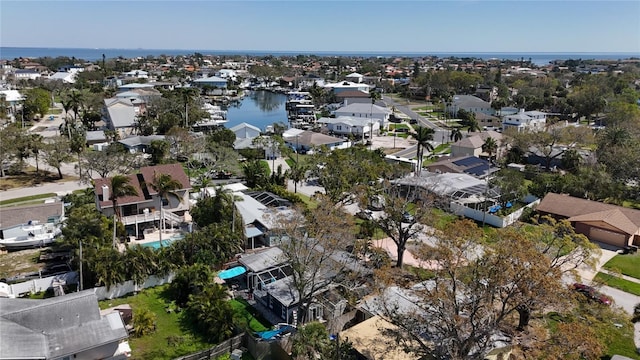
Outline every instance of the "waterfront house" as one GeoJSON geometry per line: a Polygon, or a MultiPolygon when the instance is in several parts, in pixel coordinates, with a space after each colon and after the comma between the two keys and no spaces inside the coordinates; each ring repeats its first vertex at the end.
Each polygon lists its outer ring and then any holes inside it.
{"type": "Polygon", "coordinates": [[[140,79],[148,79],[149,77],[149,75],[147,71],[139,70],[133,70],[129,71],[122,74],[127,78],[140,79]]]}
{"type": "Polygon", "coordinates": [[[359,118],[348,116],[341,116],[336,118],[320,118],[317,122],[325,125],[329,133],[341,136],[347,136],[352,135],[358,138],[370,137],[372,132],[377,135],[380,130],[380,123],[378,119],[372,120],[368,118],[359,118]]]}
{"type": "MultiPolygon", "coordinates": [[[[149,227],[153,227],[155,223],[160,221],[160,207],[162,205],[164,220],[168,223],[177,225],[185,221],[184,213],[189,210],[190,205],[188,194],[191,187],[189,179],[180,164],[167,164],[140,168],[139,173],[129,175],[129,183],[137,190],[137,195],[118,198],[118,204],[123,224],[138,237],[142,230],[149,227]],[[169,196],[160,202],[160,195],[150,186],[157,174],[167,174],[180,183],[181,187],[173,192],[178,196],[169,196]]],[[[110,178],[100,178],[94,180],[94,190],[97,209],[105,216],[112,216],[114,212],[111,197],[110,178]]]]}
{"type": "Polygon", "coordinates": [[[336,95],[344,91],[362,91],[368,93],[370,89],[370,86],[366,84],[351,82],[347,81],[336,83],[329,83],[324,85],[325,88],[333,91],[336,95]]]}
{"type": "Polygon", "coordinates": [[[320,147],[325,146],[330,150],[346,148],[350,147],[352,145],[349,141],[331,136],[311,131],[295,129],[289,129],[282,134],[286,145],[300,153],[309,153],[315,149],[320,147]]]}
{"type": "Polygon", "coordinates": [[[130,356],[131,350],[127,342],[128,332],[119,313],[115,312],[102,316],[98,304],[98,299],[92,289],[46,299],[0,298],[0,359],[124,359],[130,356]]]}
{"type": "Polygon", "coordinates": [[[228,129],[235,133],[236,139],[252,139],[257,137],[261,135],[261,130],[257,127],[244,122],[234,126],[228,129]]]}
{"type": "Polygon", "coordinates": [[[226,89],[227,87],[228,79],[216,76],[209,76],[211,77],[202,78],[194,80],[192,83],[195,86],[202,88],[208,87],[214,89],[226,89]]]}
{"type": "Polygon", "coordinates": [[[343,91],[336,95],[337,100],[344,106],[349,105],[353,103],[366,103],[371,104],[371,98],[369,93],[362,91],[353,91],[343,91]]]}
{"type": "Polygon", "coordinates": [[[502,125],[503,131],[514,127],[518,132],[527,131],[540,131],[545,129],[546,123],[546,113],[538,111],[525,111],[523,108],[518,113],[510,115],[503,116],[502,125]]]}
{"type": "Polygon", "coordinates": [[[392,113],[390,109],[373,104],[369,101],[368,103],[353,103],[342,107],[334,111],[335,117],[345,116],[349,116],[353,118],[361,118],[379,120],[381,129],[388,129],[389,118],[392,113]]]}

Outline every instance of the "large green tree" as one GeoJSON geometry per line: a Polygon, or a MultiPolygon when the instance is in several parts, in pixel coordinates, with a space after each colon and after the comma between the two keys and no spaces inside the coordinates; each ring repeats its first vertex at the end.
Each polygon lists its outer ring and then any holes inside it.
{"type": "Polygon", "coordinates": [[[115,249],[117,245],[116,238],[116,224],[121,220],[121,211],[118,205],[118,199],[127,196],[137,196],[138,192],[135,186],[130,183],[130,177],[123,175],[114,175],[109,181],[109,200],[111,200],[114,213],[113,218],[113,246],[115,249]]]}

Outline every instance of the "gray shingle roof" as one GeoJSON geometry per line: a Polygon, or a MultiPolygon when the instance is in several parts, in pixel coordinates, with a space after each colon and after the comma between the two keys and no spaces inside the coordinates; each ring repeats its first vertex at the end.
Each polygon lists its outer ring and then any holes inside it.
{"type": "Polygon", "coordinates": [[[67,295],[41,300],[0,298],[0,355],[0,359],[31,358],[29,359],[54,358],[76,354],[105,344],[117,342],[128,337],[127,332],[119,314],[115,313],[111,316],[101,317],[95,293],[92,289],[67,295]]]}

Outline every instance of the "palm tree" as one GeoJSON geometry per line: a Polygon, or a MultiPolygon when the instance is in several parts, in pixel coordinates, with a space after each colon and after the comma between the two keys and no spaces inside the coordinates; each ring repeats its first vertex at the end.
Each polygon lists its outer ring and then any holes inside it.
{"type": "Polygon", "coordinates": [[[116,175],[111,178],[110,183],[110,187],[111,193],[109,198],[112,202],[114,212],[113,231],[113,247],[115,248],[117,244],[116,241],[116,230],[118,221],[121,220],[121,213],[118,207],[118,198],[129,196],[137,196],[138,192],[136,188],[130,183],[130,177],[123,175],[116,175]]]}
{"type": "Polygon", "coordinates": [[[178,181],[172,178],[172,176],[168,174],[162,174],[154,173],[154,177],[153,181],[150,185],[156,192],[159,197],[160,203],[160,233],[159,238],[160,246],[162,246],[162,234],[164,226],[163,205],[163,200],[170,195],[175,196],[180,202],[182,201],[181,197],[174,191],[182,188],[182,184],[178,181]]]}
{"type": "Polygon", "coordinates": [[[472,115],[470,119],[468,121],[468,132],[471,132],[480,131],[480,127],[478,122],[475,118],[475,116],[472,112],[472,115]]]}
{"type": "Polygon", "coordinates": [[[488,137],[485,141],[482,146],[482,151],[488,153],[489,157],[489,161],[492,161],[493,155],[494,154],[496,153],[498,146],[497,142],[492,137],[488,137]]]}
{"type": "Polygon", "coordinates": [[[290,168],[287,172],[287,176],[294,182],[294,193],[297,193],[297,184],[305,179],[307,168],[303,165],[298,162],[295,162],[290,168]]]}
{"type": "Polygon", "coordinates": [[[456,128],[452,130],[450,136],[450,140],[452,140],[454,142],[460,141],[463,137],[462,133],[459,128],[456,128]]]}
{"type": "Polygon", "coordinates": [[[35,157],[36,167],[36,174],[39,174],[39,157],[40,151],[42,151],[45,146],[42,135],[36,134],[31,134],[29,138],[29,149],[34,156],[35,157]]]}
{"type": "Polygon", "coordinates": [[[435,150],[429,141],[433,141],[435,131],[433,129],[425,127],[418,126],[414,128],[415,132],[411,134],[413,138],[417,141],[416,153],[418,160],[416,173],[419,177],[421,171],[423,154],[425,148],[429,151],[435,150]]]}
{"type": "MultiPolygon", "coordinates": [[[[373,123],[373,117],[372,113],[373,111],[373,107],[376,101],[381,99],[381,95],[380,93],[376,91],[371,91],[373,92],[370,92],[371,105],[371,109],[370,118],[371,124],[373,123]]],[[[373,131],[371,125],[370,131],[370,140],[372,140],[373,131]]]]}

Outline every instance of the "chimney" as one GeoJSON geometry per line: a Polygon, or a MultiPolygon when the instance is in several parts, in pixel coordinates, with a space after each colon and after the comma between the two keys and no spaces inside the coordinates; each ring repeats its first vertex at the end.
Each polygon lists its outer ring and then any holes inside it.
{"type": "Polygon", "coordinates": [[[109,200],[110,199],[110,195],[109,188],[107,185],[102,185],[103,201],[109,200]]]}

